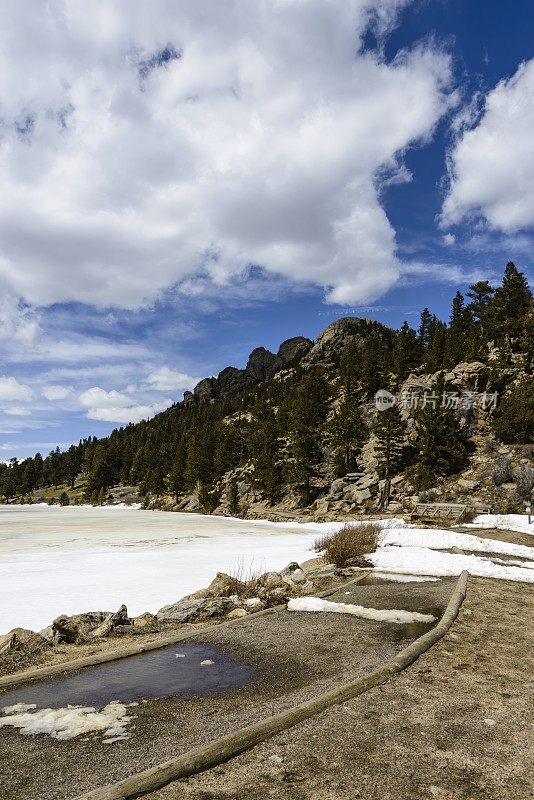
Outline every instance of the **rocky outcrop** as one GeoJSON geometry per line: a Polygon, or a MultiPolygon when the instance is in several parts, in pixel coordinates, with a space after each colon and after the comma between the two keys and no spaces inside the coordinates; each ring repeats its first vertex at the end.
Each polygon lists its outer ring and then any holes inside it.
{"type": "Polygon", "coordinates": [[[263,347],[255,348],[249,356],[245,369],[241,369],[231,366],[226,367],[215,377],[205,378],[197,384],[192,392],[185,392],[183,401],[185,405],[221,397],[236,391],[241,391],[249,386],[272,376],[285,367],[294,363],[305,355],[313,347],[313,342],[305,337],[297,336],[282,342],[276,355],[263,347]]]}
{"type": "Polygon", "coordinates": [[[197,599],[185,598],[175,603],[166,606],[160,609],[157,613],[158,622],[189,623],[194,623],[203,622],[216,617],[224,616],[238,607],[237,598],[221,597],[203,598],[197,599]]]}
{"type": "Polygon", "coordinates": [[[354,317],[345,317],[337,320],[329,325],[318,337],[314,345],[301,362],[303,367],[309,367],[320,364],[326,367],[339,364],[340,357],[347,344],[353,340],[363,342],[370,333],[374,332],[381,336],[386,337],[390,329],[378,322],[364,318],[354,317]]]}
{"type": "Polygon", "coordinates": [[[30,630],[18,627],[4,635],[0,636],[0,656],[4,655],[13,651],[17,651],[22,650],[27,652],[41,649],[50,645],[43,636],[30,630]]]}
{"type": "Polygon", "coordinates": [[[109,635],[116,629],[131,625],[126,606],[122,605],[117,612],[89,612],[72,616],[62,615],[55,619],[52,625],[54,643],[66,643],[79,644],[109,635]]]}

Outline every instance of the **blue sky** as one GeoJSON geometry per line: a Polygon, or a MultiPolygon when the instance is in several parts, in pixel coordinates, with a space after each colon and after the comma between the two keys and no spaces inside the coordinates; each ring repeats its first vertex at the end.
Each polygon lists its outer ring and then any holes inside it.
{"type": "Polygon", "coordinates": [[[200,379],[229,365],[244,366],[249,352],[260,344],[275,350],[283,339],[301,334],[314,338],[330,321],[348,314],[368,316],[397,327],[406,319],[415,326],[424,305],[446,319],[453,294],[481,277],[497,281],[510,258],[533,279],[534,175],[534,57],[531,34],[534,12],[529,2],[514,2],[513,12],[502,3],[477,0],[288,0],[194,3],[95,1],[90,19],[81,0],[35,5],[25,0],[5,3],[0,11],[0,169],[3,191],[0,200],[0,459],[43,452],[157,413],[200,379]]]}

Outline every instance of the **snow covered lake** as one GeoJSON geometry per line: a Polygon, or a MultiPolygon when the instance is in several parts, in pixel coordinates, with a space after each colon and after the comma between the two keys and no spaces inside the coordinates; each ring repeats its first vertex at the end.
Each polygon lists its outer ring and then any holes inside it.
{"type": "Polygon", "coordinates": [[[155,612],[161,607],[209,584],[217,571],[234,571],[242,563],[262,571],[282,568],[291,561],[302,561],[314,556],[310,548],[321,526],[247,521],[193,514],[177,514],[118,507],[94,508],[90,507],[0,506],[0,635],[17,626],[39,630],[50,624],[57,615],[100,610],[116,610],[121,603],[125,603],[131,616],[147,611],[155,612]]]}

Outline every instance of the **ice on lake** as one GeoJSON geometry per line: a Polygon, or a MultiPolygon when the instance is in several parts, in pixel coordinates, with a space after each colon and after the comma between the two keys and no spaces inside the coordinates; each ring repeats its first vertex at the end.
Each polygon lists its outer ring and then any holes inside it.
{"type": "Polygon", "coordinates": [[[232,571],[242,561],[264,571],[283,568],[289,561],[302,561],[314,556],[310,550],[320,525],[300,526],[296,523],[280,524],[215,517],[111,507],[4,506],[0,506],[0,635],[17,626],[38,630],[48,626],[57,615],[102,610],[115,610],[124,602],[132,616],[148,611],[152,612],[210,583],[217,571],[232,571]]]}

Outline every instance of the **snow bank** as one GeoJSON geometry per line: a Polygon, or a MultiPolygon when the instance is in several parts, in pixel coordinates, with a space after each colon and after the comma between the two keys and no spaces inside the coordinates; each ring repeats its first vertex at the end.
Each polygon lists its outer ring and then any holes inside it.
{"type": "Polygon", "coordinates": [[[495,540],[491,540],[471,535],[448,530],[411,528],[404,528],[400,529],[389,529],[381,535],[380,546],[396,545],[403,547],[407,546],[440,550],[450,549],[454,547],[475,552],[489,552],[531,559],[534,557],[534,551],[532,547],[512,544],[495,540]]]}
{"type": "Polygon", "coordinates": [[[2,709],[7,716],[0,717],[0,727],[13,727],[19,730],[22,735],[46,734],[58,740],[68,740],[80,735],[90,733],[102,733],[104,737],[113,737],[113,742],[127,737],[126,727],[135,717],[128,714],[128,708],[136,703],[127,705],[113,701],[100,710],[91,707],[71,706],[64,708],[34,710],[36,705],[27,705],[22,703],[2,709]]]}
{"type": "MultiPolygon", "coordinates": [[[[509,530],[526,533],[534,535],[534,521],[529,524],[527,514],[505,514],[501,515],[485,514],[476,517],[473,522],[465,525],[465,527],[482,528],[492,528],[505,530],[509,530]]],[[[534,515],[530,518],[534,520],[534,515]]]]}
{"type": "Polygon", "coordinates": [[[348,614],[371,620],[402,624],[417,622],[430,623],[436,620],[435,616],[413,612],[402,610],[379,610],[351,604],[338,603],[321,599],[316,597],[303,597],[290,600],[287,606],[287,611],[322,612],[348,614]]]}
{"type": "Polygon", "coordinates": [[[375,567],[415,575],[430,575],[442,577],[459,575],[464,569],[474,576],[534,583],[534,569],[500,565],[480,556],[446,553],[424,547],[408,546],[387,546],[380,548],[368,557],[375,567]]]}

